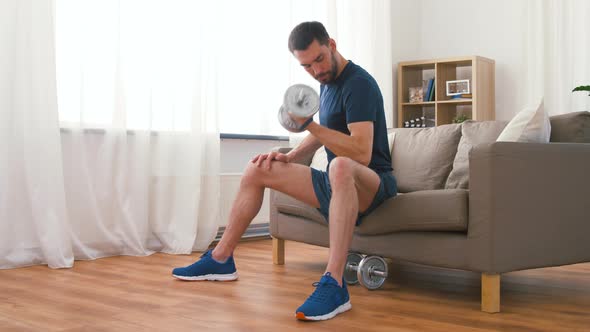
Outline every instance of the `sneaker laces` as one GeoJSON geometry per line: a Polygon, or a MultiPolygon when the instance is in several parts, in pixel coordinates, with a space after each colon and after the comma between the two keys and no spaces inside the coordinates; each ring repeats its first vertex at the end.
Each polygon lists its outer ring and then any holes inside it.
{"type": "Polygon", "coordinates": [[[314,282],[312,285],[316,288],[309,298],[312,301],[318,303],[325,303],[328,298],[333,294],[333,288],[341,288],[333,278],[331,278],[331,274],[330,272],[327,272],[320,280],[319,282],[314,282]],[[330,278],[325,278],[326,276],[330,277],[330,278]]]}
{"type": "Polygon", "coordinates": [[[197,261],[190,265],[190,267],[199,266],[203,264],[204,263],[203,258],[206,257],[210,257],[212,258],[211,250],[208,250],[204,252],[197,261]]]}
{"type": "Polygon", "coordinates": [[[202,262],[202,258],[207,257],[209,257],[209,259],[218,264],[226,264],[231,256],[227,258],[226,259],[224,262],[220,262],[214,259],[212,255],[213,250],[211,249],[209,250],[208,250],[202,254],[199,261],[197,262],[202,262]]]}

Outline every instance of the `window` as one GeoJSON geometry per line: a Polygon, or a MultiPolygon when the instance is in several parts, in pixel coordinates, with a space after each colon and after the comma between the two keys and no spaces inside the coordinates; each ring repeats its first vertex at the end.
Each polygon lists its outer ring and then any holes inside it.
{"type": "Polygon", "coordinates": [[[56,54],[58,85],[58,101],[60,121],[64,127],[72,124],[87,127],[186,131],[204,111],[216,114],[220,132],[247,134],[286,135],[286,131],[278,124],[277,115],[284,92],[289,85],[296,83],[308,84],[319,90],[319,85],[302,69],[287,49],[288,34],[297,23],[307,20],[322,20],[326,15],[327,1],[276,1],[266,0],[244,1],[174,1],[154,0],[150,1],[112,0],[95,1],[83,0],[56,0],[56,54]]]}

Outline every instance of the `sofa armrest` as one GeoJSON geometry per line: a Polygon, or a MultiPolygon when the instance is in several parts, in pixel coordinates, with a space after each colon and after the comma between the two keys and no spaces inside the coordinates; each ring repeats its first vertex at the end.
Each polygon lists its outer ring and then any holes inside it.
{"type": "Polygon", "coordinates": [[[587,239],[590,229],[590,144],[576,143],[551,143],[545,144],[505,142],[495,142],[475,146],[470,154],[470,179],[468,239],[472,250],[470,263],[485,272],[498,273],[530,268],[560,265],[590,261],[590,243],[587,239]]]}

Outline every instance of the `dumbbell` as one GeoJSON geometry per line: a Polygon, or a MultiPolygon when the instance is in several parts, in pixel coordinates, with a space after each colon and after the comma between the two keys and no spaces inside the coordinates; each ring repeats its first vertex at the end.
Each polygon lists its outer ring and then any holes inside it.
{"type": "Polygon", "coordinates": [[[344,270],[343,277],[344,280],[347,284],[352,285],[359,283],[359,280],[357,274],[358,267],[361,261],[363,260],[364,256],[358,253],[351,252],[347,255],[347,259],[344,270]]]}
{"type": "Polygon", "coordinates": [[[278,112],[278,119],[281,125],[288,131],[297,133],[303,131],[300,124],[293,120],[290,114],[297,117],[305,118],[309,118],[319,111],[319,96],[313,88],[303,84],[296,84],[289,87],[284,94],[283,103],[278,112]]]}
{"type": "Polygon", "coordinates": [[[385,281],[388,275],[388,266],[384,259],[378,256],[368,256],[364,257],[358,253],[348,253],[347,260],[345,267],[343,276],[345,283],[353,285],[359,282],[368,289],[371,290],[377,289],[381,287],[385,281]]]}

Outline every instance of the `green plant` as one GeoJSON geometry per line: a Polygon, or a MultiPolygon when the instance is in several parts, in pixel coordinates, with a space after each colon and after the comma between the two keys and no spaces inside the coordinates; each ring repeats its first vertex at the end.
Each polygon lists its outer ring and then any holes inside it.
{"type": "Polygon", "coordinates": [[[590,95],[590,85],[585,85],[587,86],[579,86],[573,89],[572,92],[579,91],[588,91],[589,93],[589,97],[590,95]]]}
{"type": "Polygon", "coordinates": [[[451,121],[454,123],[461,123],[467,120],[469,120],[469,117],[463,114],[457,116],[451,121]]]}

